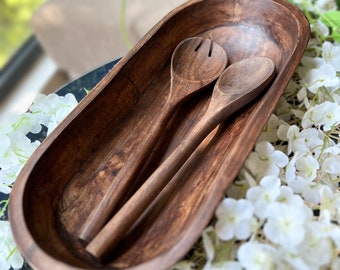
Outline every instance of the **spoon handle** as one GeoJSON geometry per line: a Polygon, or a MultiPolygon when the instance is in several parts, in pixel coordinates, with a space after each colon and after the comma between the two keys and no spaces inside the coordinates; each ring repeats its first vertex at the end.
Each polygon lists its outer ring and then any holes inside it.
{"type": "Polygon", "coordinates": [[[86,250],[95,257],[101,260],[121,241],[132,226],[138,219],[166,185],[171,178],[175,175],[178,170],[197,147],[203,140],[217,125],[221,120],[210,114],[205,114],[203,118],[194,127],[190,132],[188,137],[183,141],[154,172],[149,178],[112,218],[94,238],[87,246],[86,250]]]}
{"type": "Polygon", "coordinates": [[[217,78],[225,67],[227,62],[227,56],[225,50],[220,46],[209,39],[204,40],[200,37],[192,37],[184,40],[178,45],[172,55],[171,64],[171,81],[169,98],[166,107],[162,110],[162,114],[158,121],[159,125],[153,128],[150,132],[145,144],[138,148],[135,154],[131,157],[126,165],[121,169],[116,178],[109,187],[102,200],[90,214],[89,218],[85,222],[80,231],[79,237],[80,241],[86,243],[90,241],[104,225],[113,213],[122,202],[128,190],[145,163],[154,144],[164,130],[169,118],[174,110],[179,104],[211,83],[217,78]]]}
{"type": "Polygon", "coordinates": [[[184,101],[188,99],[196,93],[205,88],[207,84],[203,84],[199,81],[190,82],[177,77],[178,76],[172,76],[171,80],[170,93],[165,105],[157,119],[153,125],[152,129],[148,132],[148,136],[143,144],[139,146],[123,168],[119,172],[114,181],[112,181],[100,202],[95,207],[90,214],[81,228],[78,237],[83,244],[90,242],[122,204],[124,199],[143,167],[149,157],[153,147],[162,134],[174,112],[184,101]]]}
{"type": "Polygon", "coordinates": [[[91,212],[85,222],[82,226],[78,237],[83,244],[85,244],[92,240],[97,233],[101,230],[106,223],[122,203],[126,195],[136,179],[138,174],[142,169],[149,156],[153,146],[164,130],[169,118],[172,114],[172,109],[168,101],[160,115],[153,125],[152,129],[148,133],[149,135],[144,143],[139,146],[125,165],[119,172],[115,180],[111,182],[103,197],[91,212]]]}

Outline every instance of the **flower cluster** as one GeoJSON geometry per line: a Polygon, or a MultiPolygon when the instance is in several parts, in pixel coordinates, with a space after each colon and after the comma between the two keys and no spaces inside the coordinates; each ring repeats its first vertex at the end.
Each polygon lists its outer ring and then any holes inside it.
{"type": "Polygon", "coordinates": [[[258,141],[246,161],[238,177],[226,192],[226,196],[216,209],[215,218],[207,229],[203,232],[202,237],[188,257],[172,268],[181,270],[202,269],[206,270],[233,269],[340,269],[340,165],[340,36],[338,35],[340,27],[340,12],[336,10],[336,2],[331,0],[296,0],[292,1],[303,10],[311,24],[312,35],[304,56],[292,80],[289,84],[266,125],[258,141]]]}
{"type": "Polygon", "coordinates": [[[19,269],[23,266],[24,262],[24,260],[18,251],[15,243],[13,240],[10,229],[10,225],[8,221],[0,221],[0,269],[2,269],[6,270],[11,268],[15,269],[19,269]]]}
{"type": "MultiPolygon", "coordinates": [[[[35,99],[28,112],[18,115],[14,115],[6,119],[6,122],[2,121],[0,125],[0,192],[3,194],[10,194],[12,186],[18,174],[28,159],[34,151],[40,144],[39,140],[31,141],[29,134],[36,134],[44,131],[43,138],[52,131],[62,120],[77,104],[74,95],[68,94],[64,97],[54,94],[46,95],[40,94],[35,99]]],[[[11,267],[15,269],[20,269],[23,264],[23,260],[15,245],[11,235],[9,223],[4,217],[5,217],[9,199],[7,198],[0,201],[0,269],[8,269],[11,267]]]]}

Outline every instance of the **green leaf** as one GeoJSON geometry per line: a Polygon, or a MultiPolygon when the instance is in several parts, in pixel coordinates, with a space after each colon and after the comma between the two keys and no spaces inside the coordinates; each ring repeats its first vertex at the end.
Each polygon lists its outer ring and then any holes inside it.
{"type": "Polygon", "coordinates": [[[334,10],[324,13],[321,17],[321,19],[324,24],[331,28],[332,32],[331,33],[331,37],[335,40],[339,42],[340,42],[340,11],[334,10]]]}
{"type": "Polygon", "coordinates": [[[334,27],[339,27],[340,25],[340,11],[334,10],[330,10],[332,11],[325,12],[322,16],[322,20],[327,26],[334,27]]]}
{"type": "Polygon", "coordinates": [[[340,42],[340,28],[338,28],[337,31],[334,31],[331,36],[332,36],[335,41],[340,42]]]}
{"type": "Polygon", "coordinates": [[[84,91],[85,91],[86,95],[90,93],[91,90],[86,89],[88,88],[83,87],[84,91]]]}

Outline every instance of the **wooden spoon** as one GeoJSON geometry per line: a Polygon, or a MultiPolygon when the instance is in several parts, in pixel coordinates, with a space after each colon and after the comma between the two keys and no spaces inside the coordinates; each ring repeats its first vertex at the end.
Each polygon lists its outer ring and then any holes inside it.
{"type": "Polygon", "coordinates": [[[104,227],[88,245],[86,249],[89,253],[101,260],[105,258],[123,238],[131,227],[138,219],[187,159],[195,149],[212,130],[234,112],[248,103],[256,97],[270,83],[274,76],[275,69],[275,65],[273,61],[266,57],[254,57],[245,59],[230,66],[222,73],[215,86],[209,106],[203,117],[192,130],[189,135],[168,157],[154,172],[149,178],[108,223],[104,227]]]}
{"type": "Polygon", "coordinates": [[[142,168],[154,145],[176,108],[183,102],[197,92],[217,79],[217,78],[225,68],[227,64],[227,55],[225,51],[221,46],[209,39],[204,39],[201,37],[194,37],[183,40],[176,48],[173,53],[171,61],[171,78],[170,93],[167,102],[149,134],[145,141],[135,152],[118,174],[115,179],[108,188],[100,203],[96,205],[87,219],[80,229],[79,239],[83,242],[87,243],[95,236],[110,218],[121,202],[142,168]]]}

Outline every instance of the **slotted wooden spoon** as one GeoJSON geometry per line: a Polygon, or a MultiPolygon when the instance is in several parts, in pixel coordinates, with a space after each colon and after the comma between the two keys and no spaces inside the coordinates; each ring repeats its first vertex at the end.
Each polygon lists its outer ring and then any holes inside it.
{"type": "Polygon", "coordinates": [[[150,136],[145,139],[145,143],[140,146],[119,173],[116,178],[105,192],[105,194],[100,203],[96,205],[80,230],[79,239],[83,242],[87,243],[95,236],[110,218],[121,202],[135,179],[138,173],[142,168],[152,149],[174,111],[180,104],[217,79],[217,78],[225,68],[227,64],[227,55],[224,49],[214,41],[200,37],[192,37],[182,41],[174,50],[171,61],[171,80],[170,93],[166,104],[158,117],[157,123],[161,123],[158,125],[154,125],[152,130],[148,134],[150,136]]]}
{"type": "Polygon", "coordinates": [[[138,219],[192,153],[208,134],[220,123],[233,113],[254,99],[261,91],[265,89],[274,77],[275,65],[271,59],[266,57],[252,57],[240,61],[230,66],[222,73],[215,86],[209,106],[203,117],[182,142],[154,172],[142,186],[104,227],[87,246],[86,249],[89,253],[101,260],[105,258],[109,253],[124,237],[131,227],[138,219]]]}

